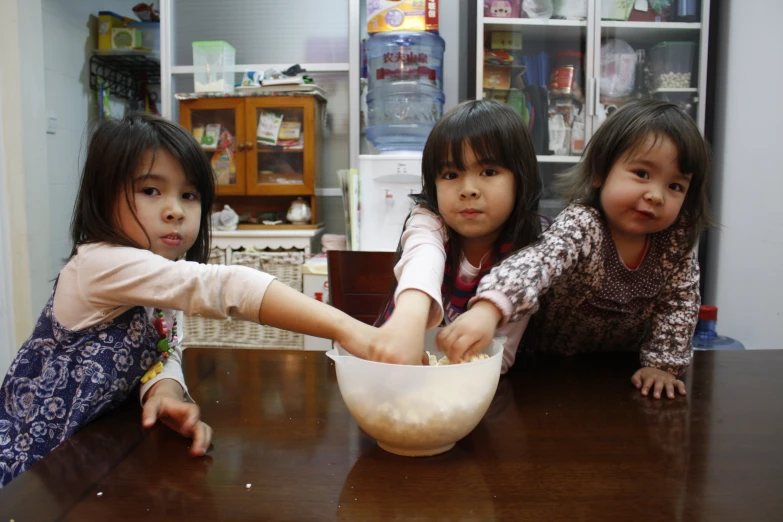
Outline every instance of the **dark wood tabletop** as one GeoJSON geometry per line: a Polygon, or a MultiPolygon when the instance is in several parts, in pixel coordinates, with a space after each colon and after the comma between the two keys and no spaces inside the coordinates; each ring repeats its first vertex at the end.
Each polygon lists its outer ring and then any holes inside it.
{"type": "Polygon", "coordinates": [[[570,357],[521,356],[509,375],[502,377],[490,410],[475,430],[446,454],[424,458],[405,458],[386,453],[358,429],[341,399],[332,362],[319,352],[206,349],[192,348],[185,351],[184,366],[191,393],[202,409],[202,416],[215,430],[212,450],[207,458],[188,457],[188,441],[163,426],[141,430],[139,404],[133,400],[82,430],[0,492],[0,522],[60,520],[87,521],[432,520],[724,520],[783,521],[783,351],[698,352],[686,378],[689,394],[674,400],[642,398],[629,382],[638,360],[634,354],[605,354],[570,357]]]}

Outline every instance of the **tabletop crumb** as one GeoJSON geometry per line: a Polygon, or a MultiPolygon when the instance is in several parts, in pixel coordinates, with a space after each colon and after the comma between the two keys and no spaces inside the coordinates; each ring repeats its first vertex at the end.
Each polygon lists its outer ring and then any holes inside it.
{"type": "Polygon", "coordinates": [[[103,492],[99,492],[98,491],[97,496],[102,496],[103,494],[103,492]]]}
{"type": "Polygon", "coordinates": [[[246,489],[250,489],[251,488],[251,484],[249,483],[247,484],[246,485],[246,489]]]}

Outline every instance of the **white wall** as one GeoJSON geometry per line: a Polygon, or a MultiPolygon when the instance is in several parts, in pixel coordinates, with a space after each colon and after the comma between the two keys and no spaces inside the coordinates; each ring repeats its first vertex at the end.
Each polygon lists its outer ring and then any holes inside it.
{"type": "MultiPolygon", "coordinates": [[[[13,281],[10,216],[8,212],[9,206],[7,175],[4,146],[3,126],[0,124],[0,376],[6,372],[17,350],[15,334],[14,311],[13,281]]],[[[2,120],[2,102],[0,97],[0,120],[2,120]]],[[[0,82],[0,91],[4,88],[0,82]]]]}
{"type": "MultiPolygon", "coordinates": [[[[49,271],[49,259],[51,255],[49,223],[49,186],[47,156],[47,145],[44,137],[46,121],[44,99],[45,87],[42,14],[42,0],[19,0],[20,76],[22,83],[22,95],[19,101],[22,113],[22,126],[20,130],[22,136],[27,218],[31,299],[33,320],[37,319],[38,314],[50,296],[52,283],[49,271]]],[[[16,332],[26,338],[30,331],[16,332]]]]}
{"type": "Polygon", "coordinates": [[[742,341],[747,348],[764,349],[783,348],[783,175],[780,157],[782,132],[783,100],[778,91],[783,82],[783,69],[778,66],[783,45],[783,4],[777,0],[757,0],[753,2],[719,1],[721,24],[717,63],[714,152],[715,160],[715,180],[712,200],[714,213],[722,226],[719,231],[710,232],[704,303],[719,306],[718,332],[742,341]]]}
{"type": "Polygon", "coordinates": [[[5,347],[6,351],[14,353],[24,338],[32,329],[32,309],[30,301],[30,272],[25,184],[26,178],[23,144],[23,131],[24,121],[21,100],[24,91],[20,65],[23,55],[20,43],[21,34],[20,9],[15,1],[3,3],[3,14],[0,18],[0,47],[3,51],[0,55],[0,86],[3,110],[2,114],[5,185],[8,205],[0,208],[8,222],[10,245],[10,250],[0,261],[6,269],[10,266],[12,279],[12,306],[15,335],[15,347],[5,347]]]}
{"type": "MultiPolygon", "coordinates": [[[[48,199],[41,196],[48,204],[48,219],[45,225],[49,233],[50,252],[44,260],[45,266],[37,277],[46,282],[47,293],[42,304],[38,295],[36,313],[45,302],[51,289],[51,280],[56,276],[70,252],[69,227],[83,163],[89,123],[97,117],[97,96],[89,87],[89,58],[96,44],[96,18],[100,10],[109,10],[123,16],[133,17],[132,8],[137,2],[124,0],[42,0],[43,14],[43,60],[45,76],[45,116],[57,118],[56,134],[46,134],[45,139],[48,151],[48,176],[47,185],[48,199]]],[[[122,117],[122,105],[113,104],[112,111],[117,117],[122,117]]]]}

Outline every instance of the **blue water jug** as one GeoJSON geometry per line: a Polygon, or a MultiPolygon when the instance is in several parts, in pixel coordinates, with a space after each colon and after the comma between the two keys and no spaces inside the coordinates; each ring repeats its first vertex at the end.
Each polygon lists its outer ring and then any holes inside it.
{"type": "Polygon", "coordinates": [[[693,339],[693,346],[695,350],[744,350],[745,348],[742,343],[732,338],[718,335],[716,330],[717,316],[717,307],[709,305],[701,305],[699,312],[699,317],[695,333],[693,339]]]}
{"type": "Polygon", "coordinates": [[[367,41],[366,48],[368,67],[368,81],[370,90],[383,85],[404,81],[412,81],[440,89],[442,88],[442,64],[445,42],[440,36],[428,32],[406,31],[398,31],[373,34],[367,41]]]}
{"type": "Polygon", "coordinates": [[[366,132],[368,138],[380,151],[421,151],[434,124],[441,118],[444,101],[444,93],[439,89],[413,81],[408,81],[378,86],[367,93],[368,112],[367,117],[368,125],[366,132]]]}

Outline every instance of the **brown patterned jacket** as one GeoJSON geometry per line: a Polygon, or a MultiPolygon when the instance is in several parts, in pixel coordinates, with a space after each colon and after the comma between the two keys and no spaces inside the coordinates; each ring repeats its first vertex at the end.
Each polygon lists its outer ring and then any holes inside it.
{"type": "Polygon", "coordinates": [[[534,312],[520,348],[569,354],[588,351],[639,350],[642,367],[654,367],[678,375],[690,364],[692,356],[692,337],[697,321],[700,302],[699,285],[699,268],[695,251],[688,248],[685,220],[681,218],[668,229],[652,235],[648,252],[640,265],[632,270],[624,265],[614,245],[605,219],[600,211],[586,206],[573,204],[565,209],[538,242],[510,256],[483,278],[473,301],[486,298],[511,311],[509,319],[515,321],[534,312]]]}

